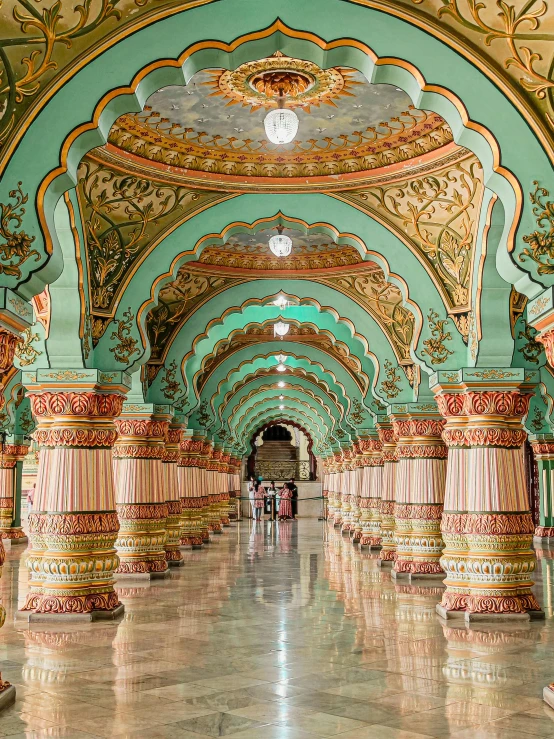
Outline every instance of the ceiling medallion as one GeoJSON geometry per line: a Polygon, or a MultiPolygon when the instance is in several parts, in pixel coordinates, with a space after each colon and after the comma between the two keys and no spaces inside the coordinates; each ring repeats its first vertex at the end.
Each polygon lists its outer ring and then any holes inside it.
{"type": "Polygon", "coordinates": [[[239,104],[245,107],[250,107],[252,112],[262,108],[276,110],[279,106],[279,98],[286,97],[284,103],[285,109],[300,107],[309,113],[312,106],[319,107],[322,103],[336,107],[334,100],[344,96],[351,96],[350,88],[360,83],[352,78],[354,71],[338,68],[321,69],[318,65],[306,60],[291,58],[278,52],[271,57],[248,62],[231,71],[218,69],[206,70],[212,79],[204,84],[213,91],[208,95],[228,98],[228,106],[239,104]]]}

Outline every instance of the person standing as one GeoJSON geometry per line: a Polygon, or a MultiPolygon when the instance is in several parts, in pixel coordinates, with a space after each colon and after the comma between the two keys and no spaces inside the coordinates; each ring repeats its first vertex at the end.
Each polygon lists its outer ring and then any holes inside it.
{"type": "Polygon", "coordinates": [[[290,490],[292,495],[292,500],[291,504],[292,510],[292,519],[295,520],[298,512],[298,489],[295,483],[294,478],[291,478],[288,484],[290,490]]]}
{"type": "Polygon", "coordinates": [[[256,521],[261,521],[263,509],[264,507],[265,490],[264,485],[258,484],[254,494],[254,517],[256,521]]]}
{"type": "MultiPolygon", "coordinates": [[[[272,515],[272,505],[275,503],[276,489],[275,482],[271,481],[267,489],[266,487],[265,508],[264,510],[267,515],[272,515]]],[[[273,510],[277,510],[276,507],[273,510]]]]}
{"type": "Polygon", "coordinates": [[[281,521],[291,519],[293,518],[292,511],[291,501],[292,497],[292,492],[289,487],[289,483],[285,483],[281,492],[279,508],[279,520],[281,521]]]}
{"type": "Polygon", "coordinates": [[[254,476],[251,476],[248,485],[248,493],[249,501],[251,509],[251,513],[253,520],[255,517],[255,494],[258,484],[254,476]]]}

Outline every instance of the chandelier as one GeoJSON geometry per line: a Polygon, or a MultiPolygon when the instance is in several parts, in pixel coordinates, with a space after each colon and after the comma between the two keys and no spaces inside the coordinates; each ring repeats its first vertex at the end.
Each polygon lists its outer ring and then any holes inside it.
{"type": "Polygon", "coordinates": [[[284,363],[286,362],[288,358],[287,355],[281,354],[277,355],[275,355],[275,360],[279,363],[284,363]]]}
{"type": "Polygon", "coordinates": [[[279,381],[277,384],[279,388],[284,388],[286,385],[284,381],[279,381]]]}
{"type": "Polygon", "coordinates": [[[274,336],[278,336],[282,338],[289,332],[290,325],[279,320],[274,326],[274,336]]]}
{"type": "Polygon", "coordinates": [[[279,404],[279,409],[282,410],[286,407],[282,404],[280,406],[279,404]]]}
{"type": "Polygon", "coordinates": [[[293,141],[298,131],[299,121],[298,117],[294,111],[284,107],[283,91],[282,88],[279,92],[278,108],[270,111],[264,119],[264,126],[266,134],[270,142],[277,145],[287,144],[293,141]]]}
{"type": "MultiPolygon", "coordinates": [[[[287,235],[283,235],[283,226],[280,224],[277,228],[278,234],[271,237],[269,241],[269,246],[272,252],[278,257],[286,257],[291,253],[292,247],[292,240],[287,235]]],[[[282,299],[286,306],[286,300],[283,296],[282,299]]]]}
{"type": "Polygon", "coordinates": [[[286,308],[288,305],[288,301],[286,297],[284,295],[280,294],[274,301],[274,305],[282,309],[286,308]]]}
{"type": "Polygon", "coordinates": [[[279,401],[280,399],[281,401],[284,400],[284,395],[280,395],[279,397],[279,401]]]}
{"type": "Polygon", "coordinates": [[[285,372],[287,368],[286,367],[284,364],[280,363],[279,363],[276,368],[277,371],[280,372],[285,372]]]}

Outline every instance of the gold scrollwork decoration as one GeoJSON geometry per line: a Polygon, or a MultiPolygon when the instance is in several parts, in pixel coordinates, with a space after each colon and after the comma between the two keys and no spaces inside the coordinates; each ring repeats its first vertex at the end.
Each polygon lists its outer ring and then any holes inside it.
{"type": "MultiPolygon", "coordinates": [[[[29,101],[36,97],[46,85],[67,62],[63,55],[72,57],[82,49],[82,39],[87,36],[98,37],[98,31],[103,24],[112,19],[119,21],[124,15],[116,7],[122,0],[86,0],[70,9],[69,2],[57,0],[48,7],[41,8],[26,0],[16,0],[12,12],[15,28],[7,32],[8,26],[12,26],[5,15],[6,38],[2,38],[0,61],[0,147],[17,127],[18,120],[28,107],[29,101]],[[28,56],[16,55],[19,49],[29,50],[28,56]]],[[[135,0],[135,6],[145,6],[149,0],[135,0]]],[[[131,11],[125,10],[126,16],[131,11]]]]}
{"type": "Polygon", "coordinates": [[[123,319],[114,319],[113,323],[117,323],[117,329],[111,333],[111,340],[119,340],[115,347],[110,347],[110,352],[114,353],[114,358],[119,362],[125,364],[129,364],[132,355],[139,352],[137,345],[137,341],[131,334],[131,327],[134,319],[134,315],[129,307],[123,314],[123,319]]]}
{"type": "Polygon", "coordinates": [[[32,331],[32,327],[28,327],[23,332],[22,337],[22,341],[17,344],[15,350],[15,356],[18,358],[20,367],[25,367],[31,365],[43,352],[32,346],[33,343],[40,340],[39,334],[32,331]]]}
{"type": "Polygon", "coordinates": [[[400,392],[400,388],[398,386],[401,380],[400,374],[398,373],[398,369],[393,366],[390,360],[386,359],[384,363],[384,370],[387,379],[382,381],[380,387],[382,391],[386,394],[387,398],[394,398],[398,396],[400,392]]]}
{"type": "Polygon", "coordinates": [[[427,319],[431,333],[431,337],[423,342],[424,348],[420,355],[429,357],[431,364],[436,365],[444,363],[453,352],[446,347],[444,341],[452,341],[451,333],[443,330],[449,319],[439,319],[439,314],[432,309],[430,309],[427,319]]]}
{"type": "Polygon", "coordinates": [[[523,236],[523,241],[529,245],[524,248],[519,256],[519,261],[524,262],[528,257],[538,265],[537,269],[538,275],[554,274],[554,201],[543,201],[549,195],[549,191],[539,185],[538,181],[534,181],[535,189],[529,194],[538,228],[542,229],[546,224],[549,230],[536,230],[530,234],[523,236]]]}
{"type": "Polygon", "coordinates": [[[363,407],[359,399],[354,398],[352,402],[352,411],[349,416],[349,419],[354,426],[357,427],[361,425],[365,417],[365,412],[363,407]]]}
{"type": "Polygon", "coordinates": [[[5,204],[0,202],[0,236],[4,241],[0,243],[0,273],[19,279],[22,275],[20,266],[31,257],[35,257],[35,263],[42,258],[37,250],[30,248],[36,236],[29,236],[24,230],[17,230],[22,225],[23,217],[26,211],[25,206],[28,200],[28,195],[23,193],[21,187],[22,183],[20,180],[16,189],[9,191],[9,197],[15,202],[5,204]]]}
{"type": "Polygon", "coordinates": [[[172,360],[170,364],[165,369],[165,373],[162,379],[162,383],[166,383],[160,387],[164,395],[167,399],[174,400],[181,387],[179,382],[176,380],[177,364],[175,360],[172,360]]]}
{"type": "Polygon", "coordinates": [[[525,322],[525,328],[518,333],[518,340],[525,341],[525,343],[518,347],[518,352],[522,354],[525,360],[534,364],[538,364],[541,356],[544,351],[544,346],[536,338],[538,331],[525,322]]]}
{"type": "MultiPolygon", "coordinates": [[[[548,12],[548,4],[543,0],[528,0],[522,4],[520,8],[503,0],[496,0],[494,12],[492,7],[493,3],[479,2],[473,0],[431,0],[432,3],[439,6],[436,11],[438,18],[451,18],[454,23],[462,27],[464,36],[471,40],[480,39],[488,49],[496,42],[504,43],[504,47],[499,49],[499,61],[504,69],[512,73],[524,90],[541,101],[545,101],[552,111],[554,84],[552,73],[554,67],[554,34],[543,26],[550,23],[553,15],[548,12]],[[544,54],[536,50],[539,43],[546,53],[544,54]]],[[[412,0],[413,4],[422,5],[426,0],[412,0]]],[[[553,121],[552,115],[546,112],[551,125],[553,121]]]]}

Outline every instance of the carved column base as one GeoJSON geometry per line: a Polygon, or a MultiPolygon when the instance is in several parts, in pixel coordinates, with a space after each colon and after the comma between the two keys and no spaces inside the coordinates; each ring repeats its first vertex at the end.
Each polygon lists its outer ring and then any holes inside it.
{"type": "Polygon", "coordinates": [[[485,617],[513,616],[529,614],[534,618],[542,618],[544,614],[530,589],[533,584],[532,577],[536,562],[534,553],[531,547],[534,528],[530,513],[448,513],[443,514],[442,530],[445,546],[440,562],[446,574],[445,584],[447,588],[440,605],[442,616],[452,618],[449,614],[464,613],[469,617],[465,620],[481,620],[485,617]]]}
{"type": "Polygon", "coordinates": [[[184,564],[182,554],[180,550],[181,526],[182,508],[180,500],[176,501],[167,501],[167,507],[168,513],[166,521],[166,528],[167,534],[165,546],[165,558],[169,566],[175,567],[184,564]]]}
{"type": "Polygon", "coordinates": [[[7,529],[0,529],[0,538],[6,539],[10,540],[12,544],[25,544],[28,542],[28,538],[25,533],[21,527],[11,527],[7,529]]]}
{"type": "Polygon", "coordinates": [[[554,544],[554,527],[536,526],[534,534],[534,538],[548,539],[552,539],[554,544]]]}
{"type": "Polygon", "coordinates": [[[550,707],[554,709],[554,684],[550,684],[543,689],[543,699],[550,707]]]}
{"type": "Polygon", "coordinates": [[[14,704],[16,699],[16,688],[7,681],[3,681],[0,674],[0,712],[5,709],[14,704]]]}
{"type": "Polygon", "coordinates": [[[116,512],[102,513],[30,514],[29,519],[32,541],[42,547],[39,551],[31,550],[27,563],[30,570],[30,589],[21,612],[32,612],[36,614],[53,614],[60,616],[79,614],[90,614],[97,611],[112,612],[118,610],[121,605],[113,588],[113,574],[120,562],[114,545],[119,527],[116,512]]]}
{"type": "Polygon", "coordinates": [[[117,576],[138,576],[163,577],[168,571],[165,551],[167,507],[166,503],[148,504],[137,504],[118,505],[117,510],[120,523],[120,531],[116,542],[120,563],[116,571],[117,576]]]}
{"type": "Polygon", "coordinates": [[[397,555],[394,571],[399,575],[411,575],[429,578],[434,577],[444,578],[445,574],[440,564],[440,559],[444,546],[440,528],[443,508],[442,504],[396,504],[394,508],[395,518],[395,540],[397,555]]]}
{"type": "Polygon", "coordinates": [[[392,562],[396,560],[395,527],[395,520],[393,512],[394,508],[394,501],[381,501],[381,508],[381,550],[379,554],[379,561],[384,562],[392,562]]]}

